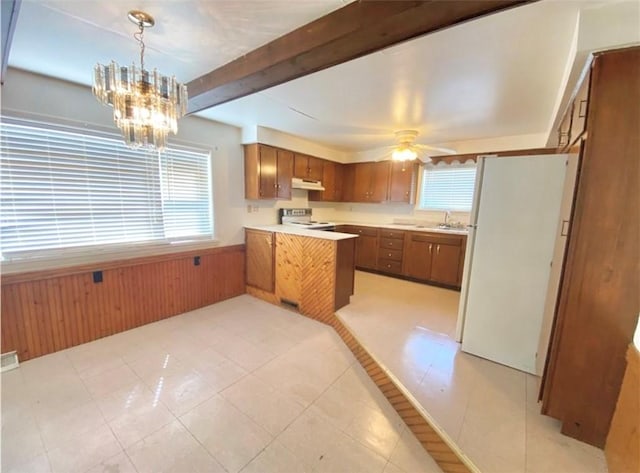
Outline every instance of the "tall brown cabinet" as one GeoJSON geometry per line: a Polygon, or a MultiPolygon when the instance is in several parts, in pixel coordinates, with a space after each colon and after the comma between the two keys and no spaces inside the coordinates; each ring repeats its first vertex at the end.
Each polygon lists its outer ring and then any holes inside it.
{"type": "Polygon", "coordinates": [[[561,128],[560,148],[565,149],[573,142],[580,150],[581,160],[575,194],[575,202],[555,320],[542,389],[543,412],[562,421],[562,433],[600,447],[604,446],[625,370],[625,354],[632,338],[640,307],[640,48],[635,47],[596,54],[592,64],[589,82],[579,92],[561,128]]]}

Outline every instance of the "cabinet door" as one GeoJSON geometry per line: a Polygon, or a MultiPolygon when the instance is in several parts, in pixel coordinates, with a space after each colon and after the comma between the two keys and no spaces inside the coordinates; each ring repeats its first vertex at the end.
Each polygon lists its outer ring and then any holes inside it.
{"type": "Polygon", "coordinates": [[[354,202],[369,202],[374,170],[374,163],[368,162],[363,163],[358,163],[354,164],[355,171],[354,174],[353,199],[354,202]]]}
{"type": "Polygon", "coordinates": [[[307,162],[307,178],[315,180],[323,180],[323,170],[324,160],[317,158],[309,156],[307,162]]]}
{"type": "Polygon", "coordinates": [[[378,240],[376,236],[364,235],[360,235],[356,242],[356,266],[359,267],[369,269],[377,269],[377,258],[378,240]]]}
{"type": "Polygon", "coordinates": [[[347,164],[342,167],[342,202],[355,202],[355,174],[356,164],[347,164]]]}
{"type": "Polygon", "coordinates": [[[587,75],[579,89],[575,98],[573,106],[573,112],[571,124],[570,139],[570,143],[572,144],[580,138],[586,129],[586,123],[588,108],[588,98],[590,79],[590,75],[587,75]]]}
{"type": "Polygon", "coordinates": [[[301,178],[308,178],[308,156],[303,154],[295,153],[294,156],[294,177],[301,178]]]}
{"type": "Polygon", "coordinates": [[[370,186],[368,198],[368,201],[373,202],[382,202],[386,201],[388,197],[389,173],[390,163],[386,160],[381,162],[374,162],[370,163],[372,171],[371,172],[370,186]]]}
{"type": "Polygon", "coordinates": [[[246,229],[246,271],[247,285],[261,289],[270,293],[274,292],[274,256],[273,233],[269,232],[246,229]]]}
{"type": "Polygon", "coordinates": [[[260,199],[260,164],[259,145],[255,143],[244,145],[244,170],[245,192],[245,199],[260,199]]]}
{"type": "Polygon", "coordinates": [[[431,272],[431,280],[438,283],[457,286],[460,285],[458,268],[460,263],[461,249],[460,245],[454,245],[439,243],[434,244],[431,272]]]}
{"type": "Polygon", "coordinates": [[[324,191],[309,191],[308,196],[308,201],[335,201],[335,179],[336,175],[335,173],[337,165],[331,161],[324,161],[323,166],[322,183],[325,189],[324,191]]]}
{"type": "MultiPolygon", "coordinates": [[[[344,178],[344,165],[339,163],[334,163],[334,191],[332,201],[336,202],[340,202],[343,198],[344,178]]],[[[325,161],[325,165],[327,164],[325,161]]]]}
{"type": "Polygon", "coordinates": [[[260,199],[272,199],[277,197],[277,153],[276,149],[268,146],[260,145],[259,151],[260,159],[260,168],[259,172],[260,188],[260,199]]]}
{"type": "Polygon", "coordinates": [[[291,180],[293,176],[294,157],[292,152],[284,150],[277,150],[277,197],[283,199],[291,199],[291,180]]]}
{"type": "Polygon", "coordinates": [[[421,280],[428,280],[431,278],[432,266],[432,256],[435,245],[424,235],[417,234],[409,236],[409,243],[408,247],[404,252],[404,258],[406,262],[406,275],[421,280]]]}
{"type": "Polygon", "coordinates": [[[416,172],[416,165],[402,161],[395,161],[391,163],[389,185],[389,193],[388,200],[394,202],[413,203],[415,191],[414,181],[416,172]]]}

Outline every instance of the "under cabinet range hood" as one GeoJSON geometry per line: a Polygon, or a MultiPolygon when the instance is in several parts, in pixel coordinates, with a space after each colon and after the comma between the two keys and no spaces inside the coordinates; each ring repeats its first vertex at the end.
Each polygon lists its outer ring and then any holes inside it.
{"type": "Polygon", "coordinates": [[[297,189],[324,191],[326,189],[322,185],[321,181],[309,179],[295,178],[295,176],[292,180],[292,188],[297,189]]]}

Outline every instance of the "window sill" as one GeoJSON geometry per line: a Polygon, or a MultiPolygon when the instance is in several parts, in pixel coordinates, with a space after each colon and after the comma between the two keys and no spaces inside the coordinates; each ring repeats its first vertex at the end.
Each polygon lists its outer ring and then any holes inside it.
{"type": "Polygon", "coordinates": [[[219,247],[219,242],[215,240],[203,240],[180,243],[167,243],[114,248],[89,252],[82,252],[74,251],[67,254],[35,258],[27,258],[1,262],[2,283],[19,281],[33,278],[28,276],[39,274],[45,277],[51,277],[88,271],[108,269],[114,267],[142,264],[157,257],[208,250],[219,247]]]}

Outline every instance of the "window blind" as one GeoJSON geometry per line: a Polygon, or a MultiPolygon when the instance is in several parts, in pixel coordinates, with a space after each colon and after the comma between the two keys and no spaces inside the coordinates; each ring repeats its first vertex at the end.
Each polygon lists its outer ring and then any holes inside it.
{"type": "Polygon", "coordinates": [[[21,119],[3,117],[0,130],[2,148],[0,158],[0,243],[3,258],[18,253],[97,245],[205,237],[213,234],[210,189],[210,160],[208,152],[172,147],[161,153],[127,148],[119,137],[21,119]]]}
{"type": "Polygon", "coordinates": [[[472,206],[475,181],[476,167],[463,165],[455,166],[442,166],[444,167],[425,166],[422,176],[422,183],[420,191],[419,208],[425,210],[456,211],[470,211],[472,206]]]}

